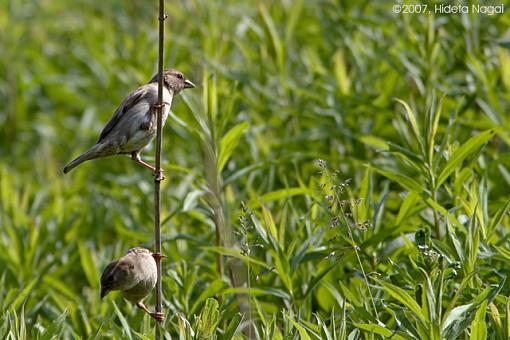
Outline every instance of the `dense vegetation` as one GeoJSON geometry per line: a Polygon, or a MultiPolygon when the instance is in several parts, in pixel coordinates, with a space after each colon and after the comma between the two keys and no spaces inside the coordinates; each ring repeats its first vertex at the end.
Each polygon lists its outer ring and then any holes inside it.
{"type": "MultiPolygon", "coordinates": [[[[510,117],[510,15],[392,14],[392,1],[293,0],[275,1],[225,1],[189,0],[167,2],[166,64],[182,71],[199,86],[177,98],[163,138],[165,179],[162,185],[164,272],[164,304],[167,318],[162,327],[166,336],[281,339],[456,339],[508,339],[510,335],[509,263],[510,117]],[[223,239],[218,246],[216,228],[223,239]]],[[[102,127],[122,98],[154,74],[157,60],[157,5],[155,1],[25,1],[3,0],[0,11],[0,338],[153,338],[154,321],[114,293],[100,301],[98,277],[107,263],[137,245],[152,247],[153,191],[151,174],[122,156],[88,162],[64,177],[62,165],[94,143],[102,127]]],[[[154,148],[143,151],[143,158],[153,162],[154,148]]],[[[154,295],[146,303],[154,306],[154,295]]]]}

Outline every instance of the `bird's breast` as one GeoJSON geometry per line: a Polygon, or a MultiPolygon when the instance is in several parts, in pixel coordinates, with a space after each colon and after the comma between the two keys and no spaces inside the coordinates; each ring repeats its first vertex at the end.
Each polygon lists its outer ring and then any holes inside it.
{"type": "Polygon", "coordinates": [[[157,280],[157,270],[155,260],[149,255],[140,255],[137,259],[133,273],[134,273],[133,281],[134,285],[128,289],[122,291],[122,295],[129,301],[136,303],[140,301],[151,292],[155,285],[157,280]]]}

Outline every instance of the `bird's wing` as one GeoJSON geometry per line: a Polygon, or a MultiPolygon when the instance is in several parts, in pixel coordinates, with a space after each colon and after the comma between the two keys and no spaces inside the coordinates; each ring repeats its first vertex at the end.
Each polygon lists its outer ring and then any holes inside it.
{"type": "Polygon", "coordinates": [[[143,98],[148,95],[148,90],[147,86],[142,86],[128,95],[116,110],[112,116],[103,129],[99,138],[98,143],[102,141],[113,129],[118,123],[127,111],[138,103],[143,98]]]}

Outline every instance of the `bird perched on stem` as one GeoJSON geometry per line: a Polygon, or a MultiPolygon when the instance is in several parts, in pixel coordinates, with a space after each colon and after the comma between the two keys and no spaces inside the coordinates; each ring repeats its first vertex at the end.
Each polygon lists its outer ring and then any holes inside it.
{"type": "Polygon", "coordinates": [[[155,254],[152,254],[148,249],[137,247],[130,250],[121,258],[108,264],[101,276],[101,299],[111,291],[120,290],[123,297],[127,300],[133,303],[138,307],[143,310],[156,320],[160,321],[164,320],[164,313],[150,312],[144,304],[143,299],[149,294],[156,284],[157,280],[157,271],[156,262],[154,258],[155,254]]]}
{"type": "MultiPolygon", "coordinates": [[[[149,82],[129,94],[121,103],[103,129],[96,145],[64,166],[63,172],[67,173],[83,162],[93,159],[119,154],[131,154],[132,160],[154,172],[156,168],[140,159],[140,150],[149,144],[156,135],[157,129],[158,75],[155,75],[149,82]]],[[[183,89],[196,87],[193,83],[185,78],[181,72],[173,69],[164,70],[163,81],[163,98],[162,125],[166,122],[174,94],[178,94],[183,89]]]]}

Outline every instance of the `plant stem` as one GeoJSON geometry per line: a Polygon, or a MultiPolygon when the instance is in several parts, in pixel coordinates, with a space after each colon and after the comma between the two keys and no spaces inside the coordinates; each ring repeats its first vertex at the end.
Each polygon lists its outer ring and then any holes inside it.
{"type": "MultiPolygon", "coordinates": [[[[441,227],[438,214],[436,210],[437,209],[433,209],[434,224],[436,235],[436,237],[438,240],[442,240],[441,229],[441,227]]],[[[437,194],[435,190],[433,190],[432,194],[432,198],[436,203],[437,201],[437,194]]]]}
{"type": "MultiPolygon", "coordinates": [[[[162,277],[161,254],[161,234],[160,211],[160,184],[162,179],[161,160],[162,138],[162,121],[163,99],[163,68],[164,46],[164,21],[166,17],[164,14],[164,0],[159,0],[159,44],[158,67],[158,94],[157,115],[156,155],[155,166],[156,167],[154,179],[154,203],[155,223],[154,227],[155,249],[155,257],[157,268],[156,301],[156,313],[162,313],[162,277]]],[[[160,322],[156,321],[155,339],[159,340],[161,337],[160,322]]]]}
{"type": "MultiPolygon", "coordinates": [[[[341,205],[339,205],[342,215],[344,222],[346,225],[348,230],[348,234],[355,252],[357,259],[361,269],[364,280],[368,290],[369,295],[375,315],[376,320],[379,322],[378,314],[374,299],[370,288],[367,276],[360,258],[357,245],[353,237],[351,227],[349,222],[346,217],[345,213],[341,205]]],[[[341,201],[337,193],[335,191],[335,198],[337,202],[341,201]]]]}

